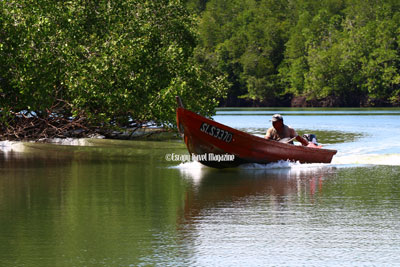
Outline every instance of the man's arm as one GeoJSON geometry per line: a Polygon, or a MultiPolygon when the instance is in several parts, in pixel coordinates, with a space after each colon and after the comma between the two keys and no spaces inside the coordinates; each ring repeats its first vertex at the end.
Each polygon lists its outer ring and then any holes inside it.
{"type": "Polygon", "coordinates": [[[291,137],[295,137],[297,141],[301,143],[303,146],[307,146],[308,145],[308,141],[301,136],[297,134],[297,133],[294,129],[290,127],[291,135],[291,137]]]}
{"type": "Polygon", "coordinates": [[[266,133],[265,137],[264,138],[268,139],[272,139],[271,130],[271,128],[269,128],[266,133]]]}
{"type": "Polygon", "coordinates": [[[303,146],[307,146],[308,145],[308,141],[301,136],[299,135],[297,135],[296,138],[296,140],[300,142],[303,146]]]}

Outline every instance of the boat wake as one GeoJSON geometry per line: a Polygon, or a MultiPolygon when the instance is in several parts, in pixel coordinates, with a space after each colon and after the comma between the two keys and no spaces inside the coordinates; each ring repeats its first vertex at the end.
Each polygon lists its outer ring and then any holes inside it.
{"type": "MultiPolygon", "coordinates": [[[[334,156],[332,161],[330,164],[322,163],[309,163],[303,164],[299,162],[281,161],[275,163],[263,164],[250,163],[239,166],[238,168],[242,170],[260,170],[258,169],[269,170],[289,169],[294,170],[305,170],[329,168],[344,168],[359,167],[379,165],[390,166],[400,166],[400,154],[349,154],[347,155],[340,155],[334,156]]],[[[182,170],[205,169],[209,169],[209,168],[196,161],[187,162],[171,167],[182,170]]]]}
{"type": "MultiPolygon", "coordinates": [[[[241,170],[254,170],[263,169],[267,170],[288,169],[311,169],[328,167],[332,167],[332,164],[317,163],[313,163],[303,164],[299,162],[283,161],[276,162],[267,164],[261,164],[253,163],[245,164],[241,165],[237,168],[241,170]]],[[[204,169],[212,169],[212,168],[205,166],[200,163],[196,161],[189,162],[185,162],[178,165],[172,166],[170,168],[183,170],[204,169]]]]}
{"type": "Polygon", "coordinates": [[[302,164],[300,162],[282,161],[278,161],[278,162],[266,164],[259,164],[255,163],[245,164],[240,166],[241,169],[272,169],[270,170],[277,169],[299,169],[316,168],[320,168],[329,165],[329,164],[318,163],[314,163],[302,164]]]}
{"type": "Polygon", "coordinates": [[[215,169],[205,166],[198,162],[190,162],[182,163],[176,166],[170,167],[171,168],[178,169],[182,176],[192,181],[195,185],[199,184],[206,177],[218,177],[222,175],[222,177],[232,176],[244,178],[259,178],[272,177],[282,179],[302,179],[305,177],[309,177],[313,178],[317,177],[321,177],[330,173],[336,168],[330,164],[304,164],[286,161],[279,161],[279,162],[267,164],[257,164],[253,163],[240,165],[239,167],[231,169],[215,169]]]}
{"type": "Polygon", "coordinates": [[[168,168],[177,169],[182,169],[180,170],[189,169],[198,169],[209,168],[204,165],[203,165],[199,162],[195,161],[191,161],[189,162],[185,162],[181,163],[178,165],[172,166],[168,168]]]}

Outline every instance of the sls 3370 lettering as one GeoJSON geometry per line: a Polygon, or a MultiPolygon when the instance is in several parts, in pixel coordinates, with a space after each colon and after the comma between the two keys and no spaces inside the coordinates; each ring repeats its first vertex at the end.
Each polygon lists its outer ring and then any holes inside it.
{"type": "Polygon", "coordinates": [[[215,126],[210,125],[206,123],[202,123],[201,128],[200,126],[200,131],[208,134],[216,138],[225,142],[229,143],[232,141],[233,135],[233,134],[228,131],[221,129],[215,126]]]}

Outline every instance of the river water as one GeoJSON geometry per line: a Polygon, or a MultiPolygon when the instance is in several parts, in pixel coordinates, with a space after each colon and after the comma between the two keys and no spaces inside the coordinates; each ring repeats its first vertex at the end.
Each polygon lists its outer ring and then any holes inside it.
{"type": "Polygon", "coordinates": [[[323,147],[339,150],[331,164],[305,164],[282,162],[265,165],[250,164],[234,169],[217,170],[203,167],[197,162],[168,161],[170,154],[184,155],[188,152],[181,140],[155,141],[117,141],[96,139],[64,140],[64,145],[0,142],[0,266],[356,266],[400,266],[400,127],[400,109],[219,109],[214,120],[262,137],[270,123],[271,114],[282,113],[286,122],[300,133],[315,133],[323,147]]]}

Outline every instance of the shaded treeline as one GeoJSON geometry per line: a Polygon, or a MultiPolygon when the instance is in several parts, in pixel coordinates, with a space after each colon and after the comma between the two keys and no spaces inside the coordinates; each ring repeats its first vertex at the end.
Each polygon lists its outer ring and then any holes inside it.
{"type": "Polygon", "coordinates": [[[400,106],[400,2],[395,0],[224,0],[187,0],[188,8],[198,14],[199,22],[200,43],[197,48],[199,61],[208,61],[222,72],[227,74],[231,85],[228,92],[228,99],[222,104],[229,105],[327,106],[400,106]]]}

